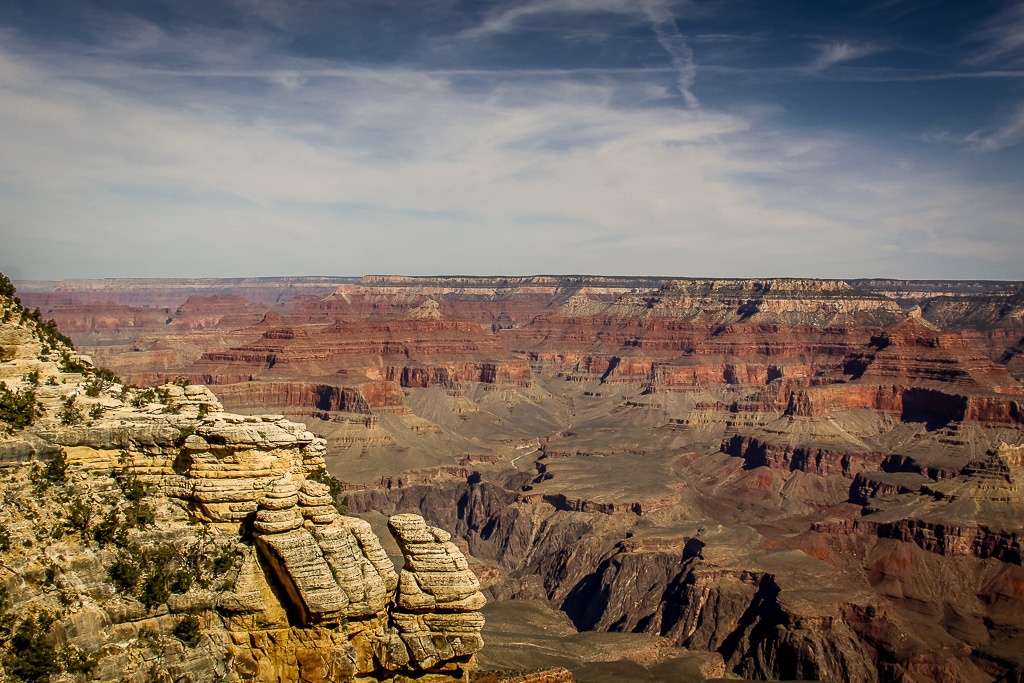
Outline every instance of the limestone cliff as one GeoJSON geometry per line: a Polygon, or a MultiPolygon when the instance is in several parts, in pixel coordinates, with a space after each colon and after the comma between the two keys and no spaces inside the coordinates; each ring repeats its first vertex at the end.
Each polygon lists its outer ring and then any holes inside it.
{"type": "Polygon", "coordinates": [[[7,296],[0,296],[0,405],[0,646],[0,680],[178,681],[235,680],[324,682],[390,680],[402,674],[425,680],[461,680],[481,646],[483,594],[464,557],[446,533],[409,514],[392,519],[391,528],[405,555],[405,566],[397,571],[367,522],[341,513],[323,466],[324,440],[280,416],[244,416],[227,413],[209,389],[180,382],[146,390],[127,387],[74,352],[65,338],[7,296]]]}

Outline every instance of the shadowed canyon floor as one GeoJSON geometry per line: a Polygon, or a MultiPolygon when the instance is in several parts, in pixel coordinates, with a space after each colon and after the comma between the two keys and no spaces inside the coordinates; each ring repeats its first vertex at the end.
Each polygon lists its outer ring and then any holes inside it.
{"type": "Polygon", "coordinates": [[[209,385],[226,407],[240,413],[281,413],[325,438],[326,468],[344,482],[350,511],[383,532],[385,516],[413,512],[453,535],[490,599],[480,663],[493,669],[567,667],[581,680],[699,680],[721,676],[860,681],[1019,680],[1024,670],[1024,572],[1022,568],[1024,403],[1024,292],[1020,283],[782,280],[665,280],[650,278],[412,278],[379,276],[338,283],[260,280],[258,297],[237,284],[183,286],[137,294],[130,283],[32,283],[19,296],[59,324],[94,361],[141,385],[181,377],[209,385]]]}

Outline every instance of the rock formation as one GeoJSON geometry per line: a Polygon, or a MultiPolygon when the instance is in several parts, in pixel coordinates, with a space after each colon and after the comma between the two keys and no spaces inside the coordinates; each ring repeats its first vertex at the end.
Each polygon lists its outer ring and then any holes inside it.
{"type": "Polygon", "coordinates": [[[7,502],[0,513],[1,620],[6,631],[2,679],[39,680],[38,676],[85,673],[95,680],[149,680],[168,672],[175,680],[342,681],[388,680],[424,671],[439,680],[461,680],[481,646],[483,596],[465,558],[445,533],[408,514],[393,519],[392,527],[407,556],[401,579],[367,521],[339,514],[330,487],[314,479],[324,477],[324,440],[280,416],[245,416],[226,413],[209,389],[182,382],[146,390],[128,388],[98,370],[10,300],[0,296],[4,317],[0,340],[11,351],[0,364],[4,380],[0,468],[0,486],[7,502]],[[26,419],[18,422],[23,394],[26,419]]]}

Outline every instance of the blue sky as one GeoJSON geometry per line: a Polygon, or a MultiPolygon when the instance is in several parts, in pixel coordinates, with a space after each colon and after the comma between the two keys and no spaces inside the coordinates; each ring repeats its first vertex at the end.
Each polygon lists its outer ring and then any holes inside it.
{"type": "Polygon", "coordinates": [[[526,0],[521,2],[269,0],[4,0],[0,13],[0,270],[16,278],[291,275],[592,273],[685,276],[776,276],[1024,279],[1024,2],[895,0],[821,1],[526,0]]]}

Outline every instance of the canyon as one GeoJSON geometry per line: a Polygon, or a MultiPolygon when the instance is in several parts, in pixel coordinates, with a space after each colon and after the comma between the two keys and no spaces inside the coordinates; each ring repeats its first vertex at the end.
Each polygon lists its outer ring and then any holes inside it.
{"type": "MultiPolygon", "coordinates": [[[[330,632],[337,672],[375,676],[407,666],[460,668],[471,655],[483,671],[551,669],[551,680],[704,680],[721,677],[866,681],[1020,681],[1024,675],[1024,384],[1024,284],[1016,282],[772,279],[687,279],[580,276],[462,277],[367,276],[204,281],[78,281],[18,283],[21,303],[53,321],[83,355],[134,385],[178,389],[197,426],[181,443],[159,441],[132,454],[134,471],[207,525],[254,520],[253,540],[244,550],[279,593],[285,617],[223,617],[224,608],[213,608],[203,624],[218,633],[244,621],[251,634],[290,626],[287,642],[309,643],[313,633],[330,632]],[[294,436],[286,448],[310,451],[287,467],[251,466],[265,480],[236,489],[198,473],[219,449],[231,449],[253,427],[294,436]],[[462,590],[439,599],[416,574],[415,542],[441,544],[462,590]],[[374,600],[353,598],[331,563],[344,544],[372,578],[374,600]],[[304,477],[321,464],[342,486],[332,498],[304,477]],[[430,650],[422,633],[438,633],[472,647],[430,650]],[[300,568],[289,556],[323,557],[324,566],[300,568]],[[328,499],[347,502],[347,515],[332,516],[328,499]],[[160,464],[179,457],[195,466],[160,464]]],[[[58,445],[74,455],[102,441],[120,449],[116,428],[38,429],[24,447],[0,440],[0,452],[32,461],[58,445]]],[[[233,674],[270,676],[253,663],[233,674]]],[[[261,662],[251,644],[234,644],[250,659],[261,662]]]]}

